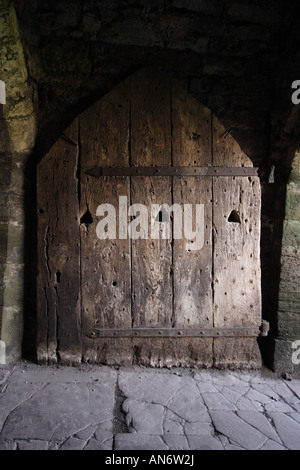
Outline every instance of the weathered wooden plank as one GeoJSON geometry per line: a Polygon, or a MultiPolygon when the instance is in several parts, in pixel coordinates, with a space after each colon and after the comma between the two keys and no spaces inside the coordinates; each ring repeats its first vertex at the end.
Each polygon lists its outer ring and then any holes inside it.
{"type": "MultiPolygon", "coordinates": [[[[260,182],[258,177],[243,178],[239,177],[215,177],[213,181],[213,218],[214,240],[213,268],[214,304],[214,327],[259,326],[261,321],[261,285],[260,262],[260,182]]],[[[247,367],[247,363],[254,367],[260,366],[260,356],[256,339],[243,340],[231,339],[214,339],[214,359],[216,367],[221,367],[231,365],[237,367],[247,367]]],[[[214,116],[213,121],[213,166],[239,166],[252,167],[252,163],[231,136],[227,134],[221,123],[214,116]]]]}
{"type": "Polygon", "coordinates": [[[213,363],[214,367],[222,369],[226,368],[237,369],[257,369],[261,367],[262,363],[261,357],[256,338],[215,338],[213,344],[213,356],[214,358],[213,363]]]}
{"type": "MultiPolygon", "coordinates": [[[[126,196],[130,200],[129,190],[130,186],[129,178],[117,177],[106,177],[98,180],[86,175],[85,171],[95,165],[107,166],[114,165],[129,166],[129,104],[126,87],[121,84],[109,94],[80,116],[80,127],[81,201],[80,205],[81,225],[81,264],[82,286],[82,327],[84,331],[92,327],[131,327],[131,274],[130,243],[129,239],[98,239],[96,232],[97,225],[103,218],[96,215],[97,207],[102,204],[109,203],[115,208],[118,217],[119,196],[126,196]]],[[[101,343],[85,338],[83,343],[84,347],[84,360],[96,362],[97,358],[97,348],[101,347],[101,343]]]]}
{"type": "MultiPolygon", "coordinates": [[[[171,166],[171,131],[170,108],[170,79],[153,72],[137,74],[131,78],[131,162],[132,166],[171,166]]],[[[152,326],[170,326],[172,314],[172,244],[171,239],[151,239],[151,224],[150,216],[148,221],[149,231],[148,238],[132,240],[132,309],[133,327],[152,326]]],[[[150,204],[166,204],[171,205],[171,182],[169,177],[131,177],[131,204],[144,204],[148,209],[150,215],[150,204]]],[[[162,224],[160,234],[164,224],[162,224]]]]}
{"type": "MultiPolygon", "coordinates": [[[[199,326],[208,327],[213,325],[212,310],[212,294],[211,279],[212,267],[211,262],[212,256],[211,200],[211,182],[209,179],[191,178],[177,178],[173,180],[174,202],[180,202],[183,206],[189,204],[193,207],[193,223],[195,228],[196,212],[195,204],[204,204],[204,227],[199,227],[198,236],[200,240],[200,230],[204,230],[204,245],[199,249],[192,250],[190,247],[196,246],[196,241],[189,246],[186,235],[180,240],[174,240],[174,326],[179,327],[192,327],[199,326]]],[[[202,218],[199,223],[202,225],[202,218]]]]}
{"type": "Polygon", "coordinates": [[[205,166],[212,166],[212,153],[211,140],[212,120],[211,111],[194,98],[188,92],[188,84],[186,80],[178,80],[172,79],[172,144],[173,166],[205,166]]]}
{"type": "Polygon", "coordinates": [[[260,271],[260,185],[258,177],[246,178],[223,178],[214,178],[214,207],[213,211],[214,221],[214,321],[216,327],[259,326],[261,317],[260,271]]]}
{"type": "Polygon", "coordinates": [[[49,203],[53,197],[52,193],[54,177],[54,166],[51,152],[41,161],[37,169],[37,188],[38,210],[38,226],[37,249],[38,266],[37,285],[37,358],[40,363],[50,363],[57,362],[57,320],[55,312],[55,298],[53,286],[54,281],[50,266],[49,251],[51,225],[54,221],[53,206],[49,212],[49,203]]]}
{"type": "Polygon", "coordinates": [[[77,118],[38,166],[37,179],[38,214],[38,290],[37,294],[38,304],[38,359],[42,362],[56,362],[60,360],[67,364],[79,363],[81,359],[80,320],[80,272],[79,213],[76,175],[78,152],[77,138],[78,132],[78,123],[77,118]]]}
{"type": "Polygon", "coordinates": [[[230,129],[226,130],[220,120],[213,114],[212,119],[213,127],[212,125],[213,141],[213,166],[244,167],[253,167],[253,163],[242,150],[237,142],[230,133],[230,129]]]}
{"type": "Polygon", "coordinates": [[[207,338],[144,338],[140,339],[134,338],[126,338],[120,339],[106,338],[100,344],[98,349],[97,362],[104,364],[116,366],[123,366],[140,365],[152,367],[193,367],[198,368],[205,367],[210,367],[213,365],[212,356],[212,350],[208,347],[207,338]]]}
{"type": "Polygon", "coordinates": [[[170,79],[164,74],[148,69],[135,74],[129,79],[131,90],[131,137],[130,141],[131,149],[131,166],[171,166],[171,142],[170,138],[171,132],[170,107],[170,79]]]}
{"type": "MultiPolygon", "coordinates": [[[[211,211],[211,178],[205,177],[201,178],[195,177],[182,177],[173,179],[173,195],[174,201],[183,204],[192,204],[194,209],[194,221],[195,219],[195,204],[204,204],[204,246],[199,250],[192,251],[187,249],[185,236],[182,240],[174,240],[174,325],[187,327],[200,326],[212,326],[212,300],[211,277],[212,266],[211,211]]],[[[172,90],[172,117],[173,131],[172,136],[173,162],[174,166],[184,165],[189,166],[211,166],[211,112],[190,96],[184,82],[173,81],[172,90]]],[[[207,345],[212,341],[208,338],[207,345]]]]}

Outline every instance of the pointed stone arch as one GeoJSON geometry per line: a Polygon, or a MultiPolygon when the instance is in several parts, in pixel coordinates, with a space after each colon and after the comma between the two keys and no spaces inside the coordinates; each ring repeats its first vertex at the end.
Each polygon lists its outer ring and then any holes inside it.
{"type": "Polygon", "coordinates": [[[260,264],[260,184],[251,161],[210,110],[189,95],[187,80],[177,79],[153,69],[145,69],[133,75],[76,118],[38,165],[38,244],[39,266],[38,289],[38,357],[40,362],[78,363],[82,360],[95,363],[122,364],[139,363],[153,366],[256,367],[261,363],[256,337],[261,320],[260,264]],[[173,202],[200,203],[205,206],[204,248],[198,253],[184,249],[184,240],[135,240],[125,239],[100,241],[95,238],[96,208],[101,202],[117,206],[119,195],[126,196],[131,203],[165,203],[170,206],[173,202]],[[94,167],[132,170],[147,167],[150,174],[92,177],[90,171],[94,167]],[[233,210],[239,214],[240,224],[232,224],[227,220],[233,210]],[[186,173],[178,177],[168,174],[172,169],[184,167],[186,173]],[[87,211],[91,214],[91,224],[79,224],[87,211]],[[207,172],[197,177],[190,175],[194,167],[207,172]],[[165,176],[152,175],[161,168],[165,176]],[[221,171],[220,176],[214,176],[213,171],[221,171]]]}

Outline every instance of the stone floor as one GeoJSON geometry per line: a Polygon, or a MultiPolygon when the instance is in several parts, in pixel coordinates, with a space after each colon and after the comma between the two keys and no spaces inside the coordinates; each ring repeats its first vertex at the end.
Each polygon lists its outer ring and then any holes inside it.
{"type": "Polygon", "coordinates": [[[43,367],[24,362],[13,366],[0,366],[0,450],[192,450],[228,450],[232,449],[267,450],[300,449],[300,379],[286,380],[276,377],[270,371],[232,371],[177,369],[118,368],[87,366],[77,368],[55,367],[43,367]]]}

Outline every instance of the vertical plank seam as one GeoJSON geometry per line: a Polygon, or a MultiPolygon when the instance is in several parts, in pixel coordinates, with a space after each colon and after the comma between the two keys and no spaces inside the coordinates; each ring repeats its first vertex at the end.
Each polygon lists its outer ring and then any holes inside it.
{"type": "Polygon", "coordinates": [[[53,287],[55,294],[55,306],[56,330],[56,351],[55,349],[56,355],[56,361],[59,362],[60,358],[60,354],[59,349],[60,351],[59,332],[59,312],[60,300],[57,286],[55,286],[53,287]]]}
{"type": "Polygon", "coordinates": [[[79,294],[78,292],[79,298],[79,308],[80,310],[78,318],[80,322],[79,334],[81,346],[81,362],[83,362],[83,350],[82,346],[83,342],[83,333],[82,329],[83,323],[83,304],[82,281],[82,246],[80,220],[81,193],[81,170],[82,172],[81,163],[81,149],[82,151],[80,128],[80,116],[78,116],[77,142],[77,154],[76,158],[77,172],[77,186],[78,216],[78,222],[79,244],[79,294]]]}
{"type": "MultiPolygon", "coordinates": [[[[44,249],[45,261],[48,277],[48,289],[50,289],[50,285],[51,275],[49,263],[48,244],[49,244],[48,240],[49,226],[49,221],[48,219],[46,229],[44,237],[44,249]]],[[[47,357],[47,361],[48,363],[49,353],[49,336],[50,320],[49,318],[51,313],[49,307],[49,303],[47,293],[47,288],[43,287],[46,303],[46,343],[47,357]]]]}
{"type": "MultiPolygon", "coordinates": [[[[128,92],[129,106],[129,134],[128,147],[129,167],[133,166],[132,165],[132,141],[131,143],[132,135],[132,83],[131,78],[128,82],[129,94],[128,92]]],[[[131,319],[131,327],[134,328],[134,321],[133,294],[133,275],[132,271],[133,265],[133,259],[132,240],[130,236],[129,237],[130,262],[130,305],[131,313],[130,311],[131,319]]],[[[133,177],[129,176],[129,207],[132,203],[132,193],[131,195],[132,187],[132,178],[133,177]]]]}
{"type": "MultiPolygon", "coordinates": [[[[213,318],[213,325],[215,328],[215,308],[214,275],[214,263],[215,247],[214,238],[215,234],[214,217],[214,185],[215,179],[213,176],[212,181],[211,195],[212,205],[212,210],[211,208],[212,214],[211,213],[212,219],[212,235],[211,233],[212,239],[212,285],[211,283],[212,291],[212,304],[213,312],[212,310],[213,318]]],[[[213,147],[214,143],[213,134],[213,115],[211,111],[211,156],[212,164],[214,164],[214,156],[213,147]]]]}
{"type": "MultiPolygon", "coordinates": [[[[211,197],[212,202],[211,205],[212,231],[211,235],[212,245],[212,252],[211,250],[212,256],[211,255],[212,263],[211,262],[212,269],[212,275],[211,273],[212,279],[211,285],[212,293],[212,315],[213,327],[215,327],[215,301],[214,280],[215,274],[214,267],[215,245],[214,236],[215,238],[214,215],[214,184],[215,178],[212,176],[211,197]]],[[[214,164],[214,131],[213,124],[214,116],[211,110],[210,112],[211,120],[211,160],[213,166],[214,164]]],[[[215,338],[212,338],[212,364],[214,367],[216,362],[215,357],[215,338]]]]}
{"type": "MultiPolygon", "coordinates": [[[[52,315],[54,315],[55,327],[55,352],[56,358],[55,360],[57,363],[58,359],[58,319],[57,304],[55,300],[55,310],[52,315]]],[[[52,188],[55,188],[55,169],[56,171],[55,164],[55,158],[51,157],[51,158],[53,166],[52,169],[52,188]]],[[[54,193],[54,203],[56,211],[56,225],[58,222],[58,210],[57,197],[57,193],[54,193]]],[[[55,293],[57,298],[57,294],[51,281],[51,273],[49,270],[49,275],[50,287],[52,299],[54,302],[53,295],[53,290],[55,293]]],[[[49,230],[47,236],[47,242],[49,248],[49,230]]],[[[57,226],[55,226],[55,233],[57,229],[57,226]]],[[[53,227],[52,225],[52,229],[53,231],[53,227]]],[[[50,310],[50,314],[51,316],[51,312],[50,310]]],[[[48,352],[48,356],[49,358],[49,354],[48,352]]],[[[50,259],[49,256],[48,259],[50,259]]],[[[50,315],[49,318],[50,320],[50,315]]],[[[49,336],[49,331],[48,334],[49,336]]],[[[52,350],[51,353],[52,355],[52,350]]]]}
{"type": "MultiPolygon", "coordinates": [[[[171,279],[171,290],[172,294],[171,309],[171,316],[170,320],[171,324],[171,327],[175,327],[176,322],[175,313],[175,304],[174,306],[175,301],[174,272],[174,215],[173,215],[171,227],[171,270],[172,274],[171,279]]],[[[170,155],[171,163],[171,167],[175,166],[174,165],[173,154],[173,102],[172,98],[173,88],[172,86],[173,84],[171,77],[169,86],[170,90],[170,122],[171,132],[170,145],[171,157],[170,155]]],[[[172,175],[170,179],[171,181],[171,204],[173,207],[174,201],[174,178],[172,175]]]]}

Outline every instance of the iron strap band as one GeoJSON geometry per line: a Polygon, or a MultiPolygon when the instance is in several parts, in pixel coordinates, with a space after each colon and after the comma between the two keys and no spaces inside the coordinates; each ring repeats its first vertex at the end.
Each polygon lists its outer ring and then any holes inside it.
{"type": "Polygon", "coordinates": [[[130,338],[137,337],[160,337],[164,338],[173,337],[192,337],[196,338],[205,337],[257,337],[260,333],[259,327],[240,327],[238,328],[186,328],[182,329],[170,328],[151,328],[105,329],[92,329],[85,332],[86,336],[92,339],[105,338],[122,338],[126,337],[130,338]]]}
{"type": "Polygon", "coordinates": [[[198,176],[225,176],[229,177],[240,176],[249,177],[254,176],[258,176],[258,168],[248,167],[95,167],[85,172],[86,174],[94,177],[113,176],[117,177],[136,176],[198,176]]]}

